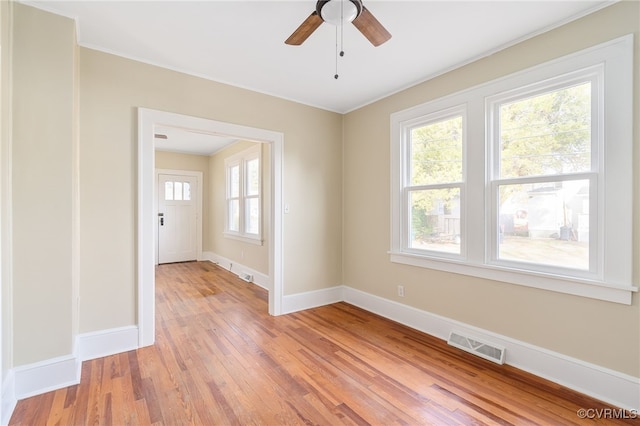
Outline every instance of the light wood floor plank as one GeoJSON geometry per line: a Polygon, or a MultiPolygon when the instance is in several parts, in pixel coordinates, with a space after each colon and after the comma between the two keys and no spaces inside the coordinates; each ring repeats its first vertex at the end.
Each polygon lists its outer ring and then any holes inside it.
{"type": "Polygon", "coordinates": [[[279,317],[268,316],[267,292],[208,262],[191,262],[159,266],[156,270],[156,345],[83,363],[81,384],[19,401],[10,425],[414,425],[575,425],[595,423],[615,425],[638,424],[638,419],[609,419],[601,422],[579,419],[576,413],[581,408],[611,408],[598,401],[509,366],[499,366],[451,347],[442,341],[345,303],[339,303],[279,317]]]}

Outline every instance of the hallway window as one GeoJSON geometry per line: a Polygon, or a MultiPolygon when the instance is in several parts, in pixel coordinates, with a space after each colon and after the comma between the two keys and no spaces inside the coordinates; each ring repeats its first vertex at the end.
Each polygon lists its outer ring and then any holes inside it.
{"type": "Polygon", "coordinates": [[[226,205],[225,236],[246,241],[255,244],[262,244],[261,236],[262,222],[262,209],[261,196],[262,190],[261,167],[261,154],[260,145],[256,144],[256,146],[233,155],[225,159],[226,181],[226,205]]]}

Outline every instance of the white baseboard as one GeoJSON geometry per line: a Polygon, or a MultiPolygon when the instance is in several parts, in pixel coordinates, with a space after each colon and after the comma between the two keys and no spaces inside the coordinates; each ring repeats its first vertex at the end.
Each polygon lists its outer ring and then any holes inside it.
{"type": "Polygon", "coordinates": [[[344,286],[335,286],[335,287],[290,295],[286,295],[282,297],[282,313],[286,314],[317,307],[339,302],[344,300],[344,286]]]}
{"type": "Polygon", "coordinates": [[[78,384],[80,380],[82,362],[101,357],[132,350],[138,348],[138,326],[133,326],[122,327],[77,335],[73,354],[55,358],[17,367],[11,370],[2,389],[2,414],[10,416],[15,406],[15,401],[72,385],[78,384]]]}
{"type": "Polygon", "coordinates": [[[77,336],[78,346],[78,355],[81,361],[85,361],[137,349],[139,341],[139,333],[137,325],[117,328],[88,333],[81,334],[77,336]]]}
{"type": "Polygon", "coordinates": [[[212,252],[203,252],[202,259],[212,262],[229,271],[237,275],[241,273],[245,273],[253,275],[253,283],[267,290],[270,290],[269,275],[257,271],[247,266],[233,260],[224,257],[212,252]]]}
{"type": "Polygon", "coordinates": [[[81,361],[75,355],[67,355],[14,368],[15,382],[14,389],[15,395],[18,400],[80,383],[80,371],[81,361]]]}
{"type": "Polygon", "coordinates": [[[12,415],[17,403],[17,399],[15,393],[15,376],[13,370],[9,370],[2,384],[2,391],[1,410],[2,416],[0,419],[0,425],[8,425],[12,415]]]}
{"type": "Polygon", "coordinates": [[[520,369],[624,409],[640,411],[640,379],[536,346],[451,319],[424,311],[348,287],[344,287],[344,301],[431,335],[446,340],[452,330],[469,333],[506,348],[506,363],[520,369]]]}
{"type": "MultiPolygon", "coordinates": [[[[507,348],[505,363],[621,408],[640,411],[640,379],[536,346],[467,324],[405,305],[345,286],[337,286],[331,288],[291,295],[283,297],[283,312],[289,313],[342,301],[349,303],[439,338],[446,340],[452,330],[467,333],[507,348]]],[[[17,400],[79,383],[82,361],[136,349],[138,345],[138,326],[129,326],[84,334],[77,336],[74,354],[14,368],[8,372],[2,385],[2,424],[8,423],[17,400]]],[[[223,268],[228,260],[209,253],[205,259],[220,264],[223,268]]],[[[254,277],[265,276],[247,268],[241,271],[253,273],[254,277]]],[[[242,265],[234,264],[232,270],[242,265]]]]}

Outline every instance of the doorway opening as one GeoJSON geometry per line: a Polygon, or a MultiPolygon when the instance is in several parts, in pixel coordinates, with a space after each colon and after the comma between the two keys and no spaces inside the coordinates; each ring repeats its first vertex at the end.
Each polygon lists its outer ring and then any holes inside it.
{"type": "Polygon", "coordinates": [[[270,219],[267,225],[271,231],[268,243],[269,259],[268,289],[269,295],[269,314],[279,316],[282,312],[283,279],[282,260],[283,245],[282,224],[283,217],[282,198],[283,153],[284,135],[278,132],[195,117],[143,108],[138,108],[138,239],[137,243],[138,257],[137,261],[138,271],[138,317],[139,347],[151,345],[155,342],[155,273],[156,241],[155,229],[157,218],[154,205],[155,152],[154,145],[155,127],[166,126],[202,132],[213,135],[269,144],[270,178],[270,219]]]}

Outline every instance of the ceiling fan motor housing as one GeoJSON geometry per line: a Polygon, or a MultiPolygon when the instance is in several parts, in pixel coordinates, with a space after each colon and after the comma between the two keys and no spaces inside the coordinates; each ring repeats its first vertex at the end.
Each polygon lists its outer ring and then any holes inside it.
{"type": "Polygon", "coordinates": [[[362,12],[363,8],[361,0],[347,0],[348,5],[344,5],[344,9],[340,9],[343,7],[340,0],[318,0],[316,6],[316,11],[323,21],[336,25],[342,23],[343,11],[345,14],[345,22],[351,22],[357,18],[362,12]],[[355,14],[353,14],[353,6],[355,6],[355,14]],[[351,15],[347,14],[351,11],[351,15]]]}

